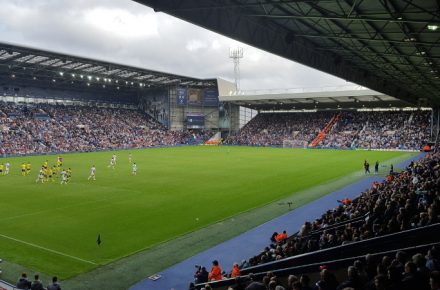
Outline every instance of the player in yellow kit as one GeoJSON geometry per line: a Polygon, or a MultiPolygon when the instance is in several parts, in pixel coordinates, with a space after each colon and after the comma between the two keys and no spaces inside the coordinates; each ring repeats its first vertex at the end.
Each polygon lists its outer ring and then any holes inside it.
{"type": "Polygon", "coordinates": [[[21,165],[21,175],[24,176],[26,175],[26,165],[27,164],[23,163],[21,165]]]}
{"type": "Polygon", "coordinates": [[[26,173],[27,175],[30,174],[31,170],[31,164],[29,161],[26,165],[26,173]]]}
{"type": "Polygon", "coordinates": [[[0,175],[4,175],[4,164],[2,163],[0,163],[0,175]]]}

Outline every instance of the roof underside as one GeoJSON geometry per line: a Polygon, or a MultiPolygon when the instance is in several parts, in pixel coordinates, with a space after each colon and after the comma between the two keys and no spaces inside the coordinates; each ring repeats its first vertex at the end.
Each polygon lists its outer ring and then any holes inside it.
{"type": "Polygon", "coordinates": [[[371,90],[364,89],[360,90],[330,91],[320,91],[301,93],[288,93],[266,94],[242,94],[227,96],[220,96],[220,100],[243,106],[258,110],[291,110],[314,109],[327,110],[373,108],[399,108],[412,107],[409,103],[387,95],[382,94],[371,90]]]}
{"type": "Polygon", "coordinates": [[[164,12],[219,33],[267,51],[383,93],[419,105],[440,105],[440,0],[273,0],[148,0],[135,0],[159,11],[164,12]]]}
{"type": "Polygon", "coordinates": [[[210,79],[204,80],[134,67],[130,66],[101,61],[80,57],[3,43],[0,43],[0,80],[19,82],[29,85],[33,83],[42,84],[51,84],[81,87],[90,86],[103,86],[110,89],[115,88],[127,89],[152,88],[165,87],[173,85],[196,87],[207,87],[216,86],[216,79],[210,79]]]}

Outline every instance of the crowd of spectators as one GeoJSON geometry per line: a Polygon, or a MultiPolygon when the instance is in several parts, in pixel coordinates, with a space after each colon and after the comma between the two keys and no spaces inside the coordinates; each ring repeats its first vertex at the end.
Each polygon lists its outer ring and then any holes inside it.
{"type": "MultiPolygon", "coordinates": [[[[235,279],[235,284],[227,289],[230,290],[440,290],[440,258],[438,246],[432,246],[427,253],[417,253],[412,256],[403,251],[399,251],[394,255],[367,255],[362,259],[355,260],[352,265],[348,267],[345,275],[340,276],[339,282],[335,273],[323,265],[319,267],[319,278],[313,281],[308,275],[289,275],[287,279],[281,279],[272,272],[267,272],[260,282],[251,274],[244,277],[239,277],[235,279]]],[[[211,286],[208,284],[201,288],[203,290],[212,290],[211,286]]],[[[189,290],[194,290],[193,285],[190,285],[189,290]]]]}
{"type": "Polygon", "coordinates": [[[236,145],[269,146],[282,146],[284,140],[290,140],[295,147],[305,147],[317,136],[320,131],[328,122],[332,118],[333,114],[328,112],[319,112],[315,113],[260,113],[240,130],[236,135],[230,136],[225,140],[225,144],[236,145]]]}
{"type": "Polygon", "coordinates": [[[7,154],[27,154],[57,152],[68,152],[150,147],[201,143],[209,138],[212,132],[204,131],[174,131],[168,130],[154,119],[139,111],[126,109],[52,105],[43,104],[31,106],[13,104],[0,102],[0,155],[7,154]]]}
{"type": "Polygon", "coordinates": [[[343,112],[341,120],[336,124],[320,145],[322,148],[377,148],[415,150],[419,150],[427,143],[429,135],[429,121],[430,111],[402,112],[388,111],[386,112],[343,112]]]}
{"type": "Polygon", "coordinates": [[[349,203],[341,203],[338,207],[326,212],[318,219],[312,222],[306,222],[300,229],[298,234],[291,237],[282,243],[272,243],[258,255],[251,258],[243,266],[248,267],[300,254],[333,247],[414,228],[434,224],[440,222],[440,153],[435,153],[425,157],[417,163],[412,162],[404,171],[388,176],[387,180],[381,183],[375,182],[371,188],[349,203]],[[356,222],[349,222],[342,226],[330,229],[326,227],[356,218],[356,222]]]}
{"type": "MultiPolygon", "coordinates": [[[[383,183],[374,182],[370,189],[364,192],[357,198],[349,202],[343,202],[337,207],[324,213],[321,217],[312,222],[306,222],[301,228],[298,233],[288,238],[276,239],[281,234],[275,233],[270,237],[271,243],[261,253],[240,264],[241,269],[297,255],[355,242],[414,228],[440,223],[440,153],[432,153],[417,162],[413,162],[403,171],[399,173],[391,173],[383,183]],[[337,224],[341,226],[330,227],[337,224]]],[[[390,282],[386,275],[391,266],[398,267],[398,273],[394,273],[394,268],[390,268],[394,275],[398,275],[402,284],[404,277],[414,275],[414,271],[425,266],[424,256],[417,256],[416,266],[410,263],[407,268],[402,258],[398,266],[388,258],[387,267],[381,268],[381,272],[369,274],[369,280],[373,279],[371,287],[352,287],[356,289],[391,289],[419,289],[410,287],[402,288],[388,288],[384,286],[373,286],[377,277],[379,284],[389,284],[390,282]],[[399,273],[406,272],[401,278],[399,273]]],[[[426,265],[431,271],[440,270],[440,250],[435,248],[428,252],[426,265]]],[[[288,289],[345,289],[338,287],[323,287],[307,288],[303,286],[285,288],[288,289]]],[[[349,269],[348,276],[360,270],[360,265],[349,269]]],[[[266,283],[265,288],[245,288],[248,289],[276,289],[266,283]]],[[[233,289],[246,289],[238,287],[233,289]]]]}
{"type": "MultiPolygon", "coordinates": [[[[422,149],[429,139],[429,111],[403,111],[353,112],[342,112],[341,118],[330,131],[326,133],[325,138],[317,147],[346,149],[353,148],[376,149],[395,149],[418,150],[422,149]]],[[[260,113],[242,128],[238,133],[227,138],[225,142],[232,145],[273,146],[282,146],[284,141],[289,141],[290,146],[297,147],[305,147],[311,143],[336,113],[332,112],[317,112],[315,113],[260,113]]]]}

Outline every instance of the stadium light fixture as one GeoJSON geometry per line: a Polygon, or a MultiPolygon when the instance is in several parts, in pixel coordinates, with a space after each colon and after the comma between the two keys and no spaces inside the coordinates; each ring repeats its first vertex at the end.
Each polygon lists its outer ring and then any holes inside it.
{"type": "Polygon", "coordinates": [[[63,72],[59,72],[59,75],[62,76],[65,74],[63,72]]]}
{"type": "Polygon", "coordinates": [[[82,75],[80,75],[80,77],[82,80],[84,76],[82,75]]]}
{"type": "Polygon", "coordinates": [[[120,82],[117,80],[114,82],[118,84],[120,82]]]}
{"type": "Polygon", "coordinates": [[[53,81],[55,84],[56,80],[57,79],[52,79],[52,83],[53,81]]]}
{"type": "Polygon", "coordinates": [[[11,78],[15,78],[15,74],[13,74],[12,73],[11,78]]]}
{"type": "Polygon", "coordinates": [[[92,80],[92,76],[88,76],[88,78],[87,76],[88,80],[92,80]]]}
{"type": "Polygon", "coordinates": [[[435,31],[439,28],[439,26],[434,24],[428,24],[427,27],[428,30],[435,31]]]}
{"type": "Polygon", "coordinates": [[[97,79],[95,80],[100,81],[100,78],[98,77],[95,78],[97,79]]]}
{"type": "Polygon", "coordinates": [[[73,77],[74,79],[76,75],[74,73],[70,75],[73,77]]]}
{"type": "Polygon", "coordinates": [[[34,80],[38,79],[34,76],[33,79],[34,80]]]}
{"type": "Polygon", "coordinates": [[[87,86],[90,86],[90,83],[87,83],[87,86]]]}

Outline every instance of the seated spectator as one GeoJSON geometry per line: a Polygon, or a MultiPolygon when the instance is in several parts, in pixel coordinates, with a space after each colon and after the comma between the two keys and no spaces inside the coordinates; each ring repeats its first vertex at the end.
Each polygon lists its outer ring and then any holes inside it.
{"type": "Polygon", "coordinates": [[[363,289],[363,285],[361,285],[359,278],[358,272],[356,268],[354,266],[350,266],[347,271],[348,279],[341,283],[337,288],[337,290],[342,290],[349,287],[353,288],[357,290],[363,289]]]}
{"type": "Polygon", "coordinates": [[[211,271],[208,276],[208,281],[213,281],[222,280],[222,271],[217,260],[214,260],[212,263],[213,266],[212,267],[211,271]]]}
{"type": "Polygon", "coordinates": [[[233,266],[230,277],[233,278],[239,277],[240,275],[240,270],[238,264],[239,263],[234,263],[233,266]]]}

